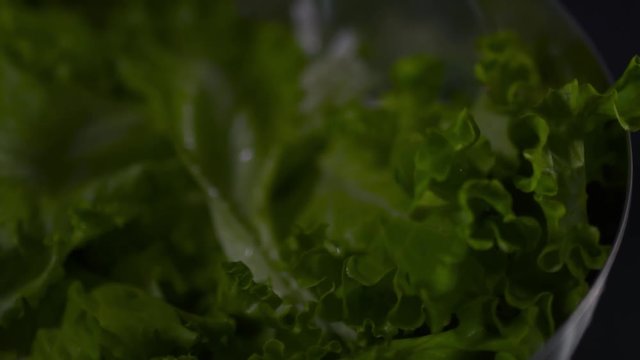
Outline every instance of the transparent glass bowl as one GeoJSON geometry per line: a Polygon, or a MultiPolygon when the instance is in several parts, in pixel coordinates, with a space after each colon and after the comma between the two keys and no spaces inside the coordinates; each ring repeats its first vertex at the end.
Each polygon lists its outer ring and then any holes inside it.
{"type": "MultiPolygon", "coordinates": [[[[317,56],[348,51],[355,46],[365,46],[367,68],[373,70],[374,77],[384,79],[391,65],[398,58],[415,53],[429,53],[441,58],[447,66],[445,85],[457,88],[473,87],[473,64],[476,60],[475,41],[479,35],[502,30],[512,30],[534,48],[546,82],[552,86],[560,86],[576,78],[590,83],[602,91],[611,82],[608,73],[589,40],[573,20],[555,0],[453,0],[449,1],[431,0],[348,0],[297,0],[289,10],[295,24],[299,40],[309,55],[317,56]]],[[[613,245],[611,254],[603,270],[593,277],[591,290],[573,314],[535,355],[533,359],[569,359],[587,328],[622,239],[626,223],[631,182],[631,157],[629,136],[621,132],[620,141],[627,143],[626,153],[620,153],[620,162],[615,165],[628,174],[627,189],[609,189],[616,198],[615,205],[605,212],[606,218],[596,219],[597,224],[608,229],[602,229],[602,241],[613,245]]],[[[259,12],[261,7],[256,0],[245,0],[248,9],[259,12]]],[[[354,71],[346,67],[337,66],[334,71],[354,71]]],[[[288,8],[286,2],[280,1],[276,7],[288,8]]],[[[386,84],[382,81],[376,85],[384,89],[386,84]]]]}

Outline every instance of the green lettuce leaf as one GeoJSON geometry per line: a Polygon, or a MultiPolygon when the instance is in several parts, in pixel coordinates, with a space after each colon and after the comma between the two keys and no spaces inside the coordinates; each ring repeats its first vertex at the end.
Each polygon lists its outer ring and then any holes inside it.
{"type": "Polygon", "coordinates": [[[0,357],[46,359],[204,359],[215,358],[270,359],[527,359],[570,316],[589,289],[588,275],[604,265],[610,250],[599,238],[613,236],[594,211],[593,189],[606,189],[613,198],[626,190],[625,131],[639,129],[640,61],[635,57],[622,77],[605,93],[577,80],[551,90],[533,51],[513,33],[490,34],[479,39],[474,89],[445,89],[445,63],[424,53],[398,59],[386,76],[387,89],[375,89],[364,43],[339,56],[329,50],[313,58],[303,53],[289,24],[262,8],[248,9],[232,0],[72,2],[49,1],[29,2],[0,1],[0,307],[0,357]],[[337,71],[345,79],[319,79],[325,71],[337,71]]]}

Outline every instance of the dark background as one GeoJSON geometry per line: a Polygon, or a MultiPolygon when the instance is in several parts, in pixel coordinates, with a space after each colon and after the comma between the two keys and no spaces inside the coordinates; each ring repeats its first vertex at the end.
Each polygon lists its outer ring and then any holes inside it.
{"type": "MultiPolygon", "coordinates": [[[[593,321],[574,356],[574,360],[608,359],[617,360],[640,360],[640,278],[640,222],[635,220],[640,218],[640,134],[633,134],[635,171],[632,204],[627,231],[593,321]]],[[[621,75],[633,55],[640,54],[640,0],[560,0],[589,36],[615,79],[621,75]]]]}

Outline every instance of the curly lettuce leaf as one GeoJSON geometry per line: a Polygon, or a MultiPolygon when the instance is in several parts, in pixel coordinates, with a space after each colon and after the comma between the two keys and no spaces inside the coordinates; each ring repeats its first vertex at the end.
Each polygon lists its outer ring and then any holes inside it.
{"type": "Polygon", "coordinates": [[[0,1],[0,144],[0,330],[0,355],[40,358],[179,359],[204,358],[305,359],[355,358],[527,359],[571,313],[588,290],[587,273],[601,267],[609,254],[589,208],[588,188],[600,183],[624,189],[623,175],[611,182],[608,165],[621,163],[623,130],[637,128],[638,58],[611,89],[603,93],[576,81],[550,91],[530,49],[513,34],[501,33],[480,39],[476,93],[444,91],[444,64],[424,53],[399,60],[388,75],[390,87],[371,98],[366,66],[354,39],[346,59],[329,52],[311,60],[300,50],[290,26],[258,12],[249,16],[231,0],[168,2],[138,0],[92,4],[43,1],[36,4],[0,1]],[[339,73],[353,75],[353,86],[311,78],[342,63],[350,66],[339,73]],[[327,87],[313,89],[315,80],[327,87]]]}

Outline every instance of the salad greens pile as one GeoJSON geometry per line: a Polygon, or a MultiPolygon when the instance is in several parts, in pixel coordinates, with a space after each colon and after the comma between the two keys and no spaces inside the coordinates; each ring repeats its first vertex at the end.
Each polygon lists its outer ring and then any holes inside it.
{"type": "MultiPolygon", "coordinates": [[[[406,56],[394,65],[384,90],[372,96],[368,82],[327,81],[323,90],[307,85],[324,60],[304,55],[287,23],[271,16],[240,14],[231,0],[199,1],[114,0],[110,1],[1,0],[0,9],[0,359],[8,359],[400,359],[526,359],[558,328],[588,291],[588,272],[602,267],[609,253],[587,211],[587,186],[625,187],[627,174],[612,172],[612,164],[626,163],[625,131],[640,129],[640,58],[633,59],[623,77],[604,93],[577,81],[551,91],[535,58],[519,37],[509,33],[490,34],[479,41],[475,92],[452,92],[443,86],[445,64],[427,55],[406,56]]],[[[365,63],[356,56],[342,64],[366,74],[365,63]]]]}

